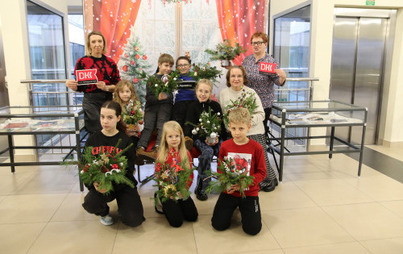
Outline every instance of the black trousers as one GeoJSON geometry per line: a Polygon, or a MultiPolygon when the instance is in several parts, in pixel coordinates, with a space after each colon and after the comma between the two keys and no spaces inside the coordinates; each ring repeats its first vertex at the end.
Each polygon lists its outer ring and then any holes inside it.
{"type": "Polygon", "coordinates": [[[129,186],[124,186],[124,187],[115,192],[111,192],[110,194],[106,195],[100,193],[94,189],[90,189],[88,193],[85,197],[82,205],[87,212],[100,216],[105,216],[109,214],[109,207],[107,203],[112,201],[116,198],[118,206],[118,211],[122,221],[125,224],[132,227],[139,226],[145,219],[143,215],[144,212],[142,203],[136,187],[132,188],[129,186]]]}
{"type": "Polygon", "coordinates": [[[266,108],[264,109],[265,115],[265,117],[263,121],[264,126],[265,130],[265,132],[266,138],[269,130],[269,129],[267,124],[271,114],[272,109],[270,108],[266,108]]]}
{"type": "Polygon", "coordinates": [[[178,122],[181,126],[184,126],[185,123],[188,106],[191,102],[194,102],[191,100],[186,100],[188,101],[183,101],[175,102],[174,106],[173,104],[172,115],[171,120],[174,120],[178,122]]]}
{"type": "Polygon", "coordinates": [[[83,102],[84,118],[85,126],[86,130],[90,133],[94,133],[94,132],[102,129],[102,127],[100,123],[100,111],[101,107],[106,101],[111,100],[112,100],[112,93],[100,92],[96,93],[85,93],[84,95],[83,102]]]}
{"type": "Polygon", "coordinates": [[[183,223],[184,220],[189,221],[196,221],[198,217],[198,212],[194,202],[191,197],[189,197],[185,200],[181,199],[176,202],[172,200],[168,200],[168,201],[162,203],[162,205],[163,211],[169,223],[172,227],[180,227],[183,223]]]}
{"type": "Polygon", "coordinates": [[[214,209],[212,220],[212,226],[217,230],[222,231],[228,229],[230,226],[233,213],[238,206],[241,214],[242,223],[242,227],[244,232],[250,235],[254,235],[258,234],[261,230],[262,226],[261,219],[261,214],[259,200],[259,196],[253,196],[244,198],[240,197],[235,197],[231,195],[227,194],[221,193],[218,199],[214,209]]]}

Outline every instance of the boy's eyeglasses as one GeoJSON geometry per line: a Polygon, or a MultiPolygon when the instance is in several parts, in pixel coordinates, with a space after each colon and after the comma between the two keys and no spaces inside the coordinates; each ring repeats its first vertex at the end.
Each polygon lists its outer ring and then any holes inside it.
{"type": "Polygon", "coordinates": [[[255,45],[259,45],[259,46],[265,43],[266,42],[260,41],[256,42],[252,42],[251,44],[255,46],[255,45]]]}
{"type": "Polygon", "coordinates": [[[177,67],[182,68],[183,67],[187,67],[191,65],[188,64],[180,64],[182,65],[177,65],[177,67]]]}

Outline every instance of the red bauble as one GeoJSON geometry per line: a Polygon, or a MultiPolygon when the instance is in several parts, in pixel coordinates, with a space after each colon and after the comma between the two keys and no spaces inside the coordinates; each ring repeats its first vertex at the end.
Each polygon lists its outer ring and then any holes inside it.
{"type": "Polygon", "coordinates": [[[143,55],[143,60],[147,60],[147,56],[145,55],[143,55]]]}
{"type": "Polygon", "coordinates": [[[122,68],[124,72],[127,72],[128,68],[127,64],[126,66],[125,64],[122,68]]]}
{"type": "Polygon", "coordinates": [[[133,82],[137,84],[138,83],[138,79],[136,77],[135,79],[134,77],[133,82]]]}
{"type": "Polygon", "coordinates": [[[131,63],[131,65],[135,65],[135,61],[133,60],[129,63],[131,63]]]}
{"type": "Polygon", "coordinates": [[[136,59],[139,59],[140,57],[139,53],[138,55],[137,53],[135,56],[136,59]]]}

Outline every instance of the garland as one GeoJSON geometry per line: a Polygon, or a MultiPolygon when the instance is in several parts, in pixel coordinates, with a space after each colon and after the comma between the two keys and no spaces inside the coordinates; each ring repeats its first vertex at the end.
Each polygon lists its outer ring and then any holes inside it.
{"type": "Polygon", "coordinates": [[[248,175],[248,163],[245,159],[240,157],[236,154],[235,158],[226,157],[222,160],[218,159],[218,168],[220,172],[211,173],[211,176],[219,181],[211,181],[206,189],[206,193],[217,192],[221,192],[225,190],[229,190],[232,185],[239,185],[240,189],[239,191],[242,197],[245,198],[245,192],[249,185],[253,184],[254,176],[248,175]]]}

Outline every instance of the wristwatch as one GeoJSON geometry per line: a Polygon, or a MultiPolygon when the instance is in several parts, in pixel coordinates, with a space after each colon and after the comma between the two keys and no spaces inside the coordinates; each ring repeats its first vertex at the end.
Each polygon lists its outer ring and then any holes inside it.
{"type": "Polygon", "coordinates": [[[109,86],[106,86],[106,91],[109,92],[109,86]]]}

